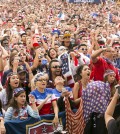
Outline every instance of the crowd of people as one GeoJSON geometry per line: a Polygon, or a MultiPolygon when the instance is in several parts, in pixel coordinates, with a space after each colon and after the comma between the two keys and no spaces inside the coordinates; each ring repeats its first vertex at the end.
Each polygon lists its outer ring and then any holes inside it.
{"type": "Polygon", "coordinates": [[[120,65],[120,7],[116,2],[106,1],[98,4],[92,3],[70,3],[63,0],[10,0],[6,1],[1,1],[0,6],[0,84],[0,128],[1,134],[5,134],[6,130],[4,124],[5,123],[15,119],[24,120],[30,116],[34,118],[41,119],[41,115],[54,114],[53,124],[56,126],[59,124],[59,120],[58,116],[59,112],[66,111],[66,124],[63,128],[71,134],[75,133],[78,134],[120,134],[120,125],[119,117],[120,113],[119,104],[120,65]],[[71,111],[71,118],[76,122],[69,124],[73,121],[69,117],[70,109],[78,109],[76,117],[71,111]],[[118,116],[114,116],[116,105],[118,108],[118,116]],[[81,115],[84,118],[80,118],[81,115]]]}

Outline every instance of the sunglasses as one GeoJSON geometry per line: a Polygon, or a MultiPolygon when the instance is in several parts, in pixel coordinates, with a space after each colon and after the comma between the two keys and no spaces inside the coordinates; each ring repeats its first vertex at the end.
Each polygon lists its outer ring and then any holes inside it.
{"type": "Polygon", "coordinates": [[[48,80],[44,79],[40,79],[36,81],[42,82],[46,82],[48,80]]]}
{"type": "Polygon", "coordinates": [[[100,48],[105,48],[105,46],[100,46],[100,48]]]}
{"type": "Polygon", "coordinates": [[[83,51],[87,51],[89,49],[82,48],[81,50],[83,51]]]}
{"type": "Polygon", "coordinates": [[[63,68],[60,66],[54,66],[51,68],[57,68],[55,69],[59,68],[63,68]]]}
{"type": "Polygon", "coordinates": [[[120,47],[115,47],[115,49],[120,49],[120,47]]]}
{"type": "Polygon", "coordinates": [[[16,26],[20,26],[22,25],[18,25],[16,26]]]}

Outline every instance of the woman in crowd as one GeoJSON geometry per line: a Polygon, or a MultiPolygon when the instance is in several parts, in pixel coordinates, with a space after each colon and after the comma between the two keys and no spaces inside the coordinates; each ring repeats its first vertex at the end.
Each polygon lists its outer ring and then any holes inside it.
{"type": "Polygon", "coordinates": [[[56,98],[51,89],[47,88],[46,89],[47,84],[47,80],[46,75],[45,73],[38,73],[35,78],[34,81],[36,88],[35,90],[30,93],[31,94],[35,96],[36,101],[36,105],[39,111],[39,115],[42,115],[49,114],[53,113],[53,111],[54,110],[55,117],[54,118],[53,123],[57,124],[58,122],[58,109],[56,101],[56,98]],[[52,106],[53,108],[53,109],[52,111],[52,106]]]}
{"type": "Polygon", "coordinates": [[[4,67],[4,71],[2,79],[2,81],[1,81],[3,86],[5,86],[6,81],[7,79],[7,75],[11,72],[17,72],[17,65],[19,61],[19,56],[18,58],[17,53],[11,53],[9,60],[9,64],[4,67]]]}
{"type": "Polygon", "coordinates": [[[51,60],[57,58],[57,53],[55,49],[54,48],[50,48],[48,51],[48,56],[49,56],[51,60]]]}
{"type": "Polygon", "coordinates": [[[74,100],[75,100],[82,96],[82,90],[86,88],[88,83],[90,82],[90,76],[91,72],[89,67],[87,66],[89,65],[83,65],[81,66],[77,69],[76,75],[77,73],[78,77],[78,80],[75,84],[73,90],[73,96],[74,100]]]}
{"type": "Polygon", "coordinates": [[[9,107],[6,112],[5,115],[4,121],[7,122],[11,120],[15,120],[18,119],[22,120],[27,119],[29,115],[34,118],[40,119],[38,118],[40,118],[39,115],[38,110],[35,103],[35,99],[33,95],[30,95],[29,98],[32,105],[32,109],[28,104],[27,106],[26,97],[25,90],[22,88],[15,88],[13,92],[13,97],[10,103],[9,107]]]}
{"type": "Polygon", "coordinates": [[[116,90],[115,87],[116,84],[117,86],[116,76],[114,71],[109,69],[110,70],[106,70],[104,74],[104,80],[105,84],[107,81],[110,85],[111,92],[111,96],[112,98],[116,90]]]}
{"type": "Polygon", "coordinates": [[[12,98],[13,93],[14,89],[20,86],[18,74],[16,73],[11,72],[11,74],[10,72],[7,78],[5,89],[1,89],[5,92],[1,92],[4,93],[0,96],[3,97],[1,99],[3,106],[4,107],[10,103],[10,101],[12,98]]]}

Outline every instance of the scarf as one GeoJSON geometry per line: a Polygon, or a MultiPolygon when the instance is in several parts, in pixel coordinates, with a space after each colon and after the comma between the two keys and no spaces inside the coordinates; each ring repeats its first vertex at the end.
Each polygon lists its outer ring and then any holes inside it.
{"type": "Polygon", "coordinates": [[[101,81],[92,81],[94,82],[90,82],[87,86],[87,88],[82,91],[83,107],[84,115],[84,119],[86,123],[88,122],[90,118],[90,114],[94,112],[102,114],[104,114],[108,105],[110,101],[110,87],[109,83],[105,83],[101,81]]]}

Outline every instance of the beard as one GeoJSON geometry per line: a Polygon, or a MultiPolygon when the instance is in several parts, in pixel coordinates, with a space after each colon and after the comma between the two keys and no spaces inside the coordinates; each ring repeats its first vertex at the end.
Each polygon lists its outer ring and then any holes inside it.
{"type": "Polygon", "coordinates": [[[57,76],[60,76],[61,72],[62,71],[56,71],[53,73],[57,76]]]}

